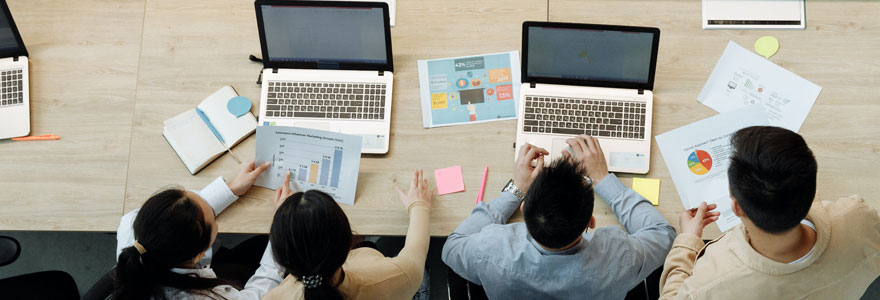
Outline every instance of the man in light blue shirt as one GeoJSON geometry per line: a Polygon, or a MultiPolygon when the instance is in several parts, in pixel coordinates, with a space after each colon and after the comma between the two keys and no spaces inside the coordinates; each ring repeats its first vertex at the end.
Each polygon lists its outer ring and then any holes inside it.
{"type": "Polygon", "coordinates": [[[523,146],[517,157],[515,176],[497,199],[477,204],[470,216],[451,233],[443,247],[442,260],[462,277],[483,287],[489,299],[624,299],[626,293],[662,265],[676,235],[675,230],[659,212],[644,198],[624,185],[612,174],[608,173],[604,156],[597,140],[589,135],[566,140],[573,150],[563,152],[564,158],[554,161],[550,166],[544,167],[544,156],[549,154],[546,150],[529,145],[523,146]],[[587,228],[595,228],[595,220],[592,216],[594,198],[593,190],[607,202],[627,232],[616,226],[601,227],[593,232],[586,232],[587,228]],[[505,224],[518,207],[524,211],[525,223],[505,224]]]}

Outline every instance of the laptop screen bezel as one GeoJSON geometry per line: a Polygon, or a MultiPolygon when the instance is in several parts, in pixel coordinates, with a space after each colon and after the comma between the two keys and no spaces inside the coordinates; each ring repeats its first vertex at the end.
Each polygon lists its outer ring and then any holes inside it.
{"type": "Polygon", "coordinates": [[[264,68],[318,69],[341,70],[367,70],[386,71],[393,72],[393,58],[391,41],[389,9],[388,4],[383,2],[312,1],[289,1],[267,0],[257,0],[255,3],[255,8],[259,33],[264,68]],[[348,63],[344,62],[331,64],[312,62],[273,61],[268,54],[268,50],[261,7],[264,5],[275,6],[318,7],[349,7],[382,8],[384,17],[385,44],[387,61],[386,63],[348,63]]]}
{"type": "Polygon", "coordinates": [[[17,26],[12,17],[10,10],[6,1],[2,0],[2,8],[5,15],[10,25],[10,29],[11,29],[18,45],[17,49],[8,50],[4,51],[0,51],[0,57],[9,57],[24,56],[28,56],[27,51],[17,27],[17,26]]]}
{"type": "Polygon", "coordinates": [[[523,23],[522,36],[522,44],[521,77],[524,83],[538,83],[602,87],[621,88],[639,89],[644,90],[653,90],[659,43],[660,28],[613,25],[589,24],[527,21],[523,23]],[[652,33],[653,37],[648,79],[646,83],[625,82],[623,81],[587,80],[533,76],[528,76],[528,52],[529,28],[533,27],[556,28],[567,29],[605,30],[627,32],[652,33]]]}

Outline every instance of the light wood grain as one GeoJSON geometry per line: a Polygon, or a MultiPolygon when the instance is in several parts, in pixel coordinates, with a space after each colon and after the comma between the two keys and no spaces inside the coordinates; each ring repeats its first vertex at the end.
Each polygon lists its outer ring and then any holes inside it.
{"type": "MultiPolygon", "coordinates": [[[[355,230],[362,234],[404,235],[408,225],[408,217],[394,190],[395,185],[406,186],[416,168],[424,168],[428,174],[435,169],[459,164],[463,166],[466,192],[438,197],[434,200],[431,235],[447,235],[469,214],[478,190],[484,165],[491,166],[486,198],[494,197],[511,176],[515,121],[431,129],[422,129],[416,60],[517,50],[520,46],[521,22],[527,20],[546,20],[546,1],[398,1],[396,26],[392,30],[395,71],[390,152],[386,155],[364,155],[361,162],[356,201],[353,206],[343,206],[355,230]]],[[[195,176],[191,176],[162,137],[162,121],[195,105],[204,97],[223,85],[230,84],[241,94],[251,99],[255,106],[259,103],[259,87],[254,83],[261,66],[247,61],[247,54],[258,54],[260,50],[253,5],[247,2],[187,1],[182,8],[179,1],[151,1],[147,3],[143,48],[125,211],[136,209],[152,193],[168,184],[180,184],[190,188],[199,188],[220,175],[232,176],[236,168],[234,161],[226,154],[195,176]]],[[[220,230],[226,232],[267,232],[271,219],[273,190],[254,188],[219,217],[220,230]]],[[[255,151],[254,136],[233,149],[239,157],[252,159],[255,151]]]]}
{"type": "MultiPolygon", "coordinates": [[[[717,113],[696,101],[696,97],[730,39],[751,50],[755,40],[763,35],[773,35],[780,40],[780,49],[771,61],[823,87],[822,92],[800,131],[813,151],[819,164],[818,197],[823,200],[833,200],[853,194],[860,194],[875,207],[880,207],[876,194],[880,194],[876,171],[880,165],[880,129],[878,91],[880,84],[880,27],[876,21],[880,3],[872,1],[807,1],[807,30],[788,31],[701,30],[701,1],[668,0],[657,1],[607,0],[603,1],[550,0],[550,21],[649,26],[661,28],[661,36],[654,94],[654,134],[660,134],[717,113]]],[[[677,229],[682,204],[657,146],[653,142],[649,177],[661,179],[660,210],[677,229]]],[[[712,238],[719,235],[717,226],[708,226],[703,238],[712,238]]],[[[614,224],[616,220],[606,213],[608,217],[598,218],[600,224],[614,224]]],[[[597,211],[605,211],[598,204],[597,211]]]]}
{"type": "Polygon", "coordinates": [[[128,0],[107,1],[85,0],[81,1],[9,1],[9,6],[29,52],[30,67],[31,134],[57,134],[62,140],[27,142],[0,141],[0,208],[0,230],[89,230],[114,231],[123,208],[121,200],[124,194],[129,148],[144,1],[128,0]]]}

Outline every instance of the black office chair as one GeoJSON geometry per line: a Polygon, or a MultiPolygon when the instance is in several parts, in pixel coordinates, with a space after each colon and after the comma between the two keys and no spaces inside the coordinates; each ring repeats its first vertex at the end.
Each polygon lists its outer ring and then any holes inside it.
{"type": "MultiPolygon", "coordinates": [[[[80,300],[79,294],[75,280],[68,273],[61,271],[44,271],[21,275],[3,279],[0,279],[0,290],[4,299],[63,299],[80,300]]],[[[22,249],[20,244],[16,239],[6,236],[0,236],[0,267],[8,265],[14,262],[19,258],[22,249]]]]}

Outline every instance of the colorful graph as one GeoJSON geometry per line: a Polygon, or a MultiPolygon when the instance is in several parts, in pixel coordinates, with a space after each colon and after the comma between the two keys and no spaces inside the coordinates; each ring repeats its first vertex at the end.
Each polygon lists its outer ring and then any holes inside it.
{"type": "Polygon", "coordinates": [[[279,140],[281,146],[276,155],[273,155],[273,160],[276,164],[276,168],[283,171],[290,171],[292,175],[291,178],[304,183],[323,186],[333,188],[339,188],[339,183],[340,171],[342,167],[342,162],[343,152],[342,147],[324,146],[319,146],[312,144],[287,141],[285,137],[279,140]]]}
{"type": "Polygon", "coordinates": [[[697,175],[705,175],[711,170],[712,166],[712,158],[706,151],[702,150],[696,150],[689,155],[688,160],[688,166],[691,172],[697,175]]]}

